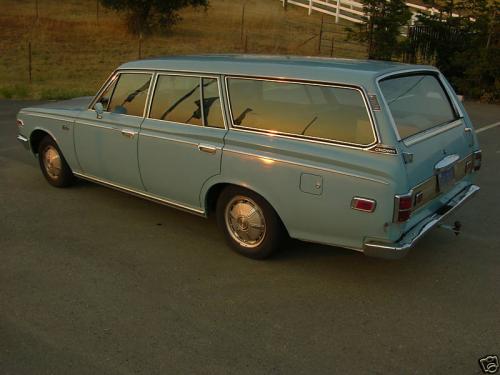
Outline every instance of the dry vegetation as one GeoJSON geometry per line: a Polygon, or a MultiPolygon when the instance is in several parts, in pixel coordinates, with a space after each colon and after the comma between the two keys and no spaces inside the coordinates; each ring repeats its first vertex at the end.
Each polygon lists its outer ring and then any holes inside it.
{"type": "MultiPolygon", "coordinates": [[[[0,97],[57,99],[92,94],[113,69],[122,63],[139,58],[139,39],[127,32],[122,20],[116,13],[100,8],[97,20],[95,0],[39,0],[39,17],[37,22],[34,0],[2,0],[0,19],[0,97]],[[31,41],[32,51],[32,83],[29,82],[28,57],[28,45],[31,41]]],[[[187,9],[182,12],[183,19],[167,36],[149,36],[142,40],[142,57],[178,54],[219,53],[252,53],[318,55],[318,38],[313,36],[319,33],[321,18],[317,13],[308,18],[306,9],[291,7],[285,12],[277,0],[212,0],[208,11],[187,9]],[[241,38],[242,9],[245,2],[244,38],[241,38]]],[[[364,47],[345,43],[344,36],[337,34],[334,46],[334,57],[364,57],[364,47]]],[[[343,32],[343,25],[327,26],[343,32]]],[[[329,45],[324,47],[323,54],[330,55],[329,45]]]]}

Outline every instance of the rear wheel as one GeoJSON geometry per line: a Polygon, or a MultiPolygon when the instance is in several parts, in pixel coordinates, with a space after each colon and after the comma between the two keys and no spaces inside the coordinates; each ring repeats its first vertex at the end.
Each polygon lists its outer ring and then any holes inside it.
{"type": "Polygon", "coordinates": [[[237,252],[245,256],[255,259],[263,259],[269,257],[272,253],[276,251],[283,237],[283,228],[280,220],[276,213],[266,200],[255,193],[246,189],[231,186],[222,191],[217,203],[217,219],[219,226],[223,231],[229,245],[237,252]]]}
{"type": "Polygon", "coordinates": [[[40,143],[38,151],[38,156],[40,167],[44,176],[51,185],[58,187],[66,187],[72,185],[75,179],[71,170],[64,158],[59,148],[53,139],[49,136],[45,136],[40,143]]]}

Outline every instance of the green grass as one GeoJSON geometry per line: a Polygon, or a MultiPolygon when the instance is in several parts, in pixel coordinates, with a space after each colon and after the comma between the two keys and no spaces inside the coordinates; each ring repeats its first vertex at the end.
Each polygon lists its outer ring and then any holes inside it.
{"type": "Polygon", "coordinates": [[[4,98],[10,99],[14,98],[19,99],[25,99],[30,97],[30,88],[28,85],[22,84],[17,84],[12,86],[4,85],[0,87],[0,96],[4,98]]]}
{"type": "MultiPolygon", "coordinates": [[[[10,98],[57,99],[93,94],[114,68],[125,62],[139,58],[139,38],[128,33],[121,17],[115,13],[101,8],[97,21],[95,0],[68,0],[63,2],[56,0],[39,1],[39,19],[35,19],[35,0],[2,0],[0,19],[0,97],[10,98]],[[29,81],[28,46],[30,42],[32,53],[32,82],[29,81]]],[[[318,39],[313,37],[319,33],[321,17],[317,12],[308,17],[306,9],[291,6],[285,13],[278,0],[211,0],[209,10],[187,8],[181,13],[183,20],[166,36],[154,35],[142,39],[141,58],[163,55],[207,53],[240,53],[318,55],[318,39]],[[245,2],[245,19],[242,39],[241,34],[242,8],[245,2]]],[[[365,58],[365,46],[347,44],[339,34],[335,41],[334,57],[365,58]]],[[[343,25],[332,25],[336,31],[343,31],[343,25]]],[[[330,53],[329,48],[325,48],[326,56],[330,53]]]]}

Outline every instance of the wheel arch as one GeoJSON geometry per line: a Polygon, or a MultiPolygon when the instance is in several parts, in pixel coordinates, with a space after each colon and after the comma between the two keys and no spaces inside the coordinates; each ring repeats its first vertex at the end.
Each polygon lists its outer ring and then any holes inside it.
{"type": "Polygon", "coordinates": [[[268,203],[275,212],[279,220],[285,229],[288,234],[288,229],[286,223],[282,218],[275,202],[271,199],[263,192],[259,189],[244,183],[233,181],[226,181],[224,182],[220,181],[212,184],[204,190],[205,192],[202,199],[207,217],[213,216],[215,213],[217,201],[221,193],[226,187],[231,186],[243,189],[248,190],[258,195],[268,203]]]}
{"type": "Polygon", "coordinates": [[[37,128],[31,132],[29,139],[30,145],[31,150],[34,155],[38,154],[38,150],[40,143],[43,139],[46,136],[50,136],[58,146],[59,147],[58,141],[57,140],[51,132],[45,129],[37,128]]]}

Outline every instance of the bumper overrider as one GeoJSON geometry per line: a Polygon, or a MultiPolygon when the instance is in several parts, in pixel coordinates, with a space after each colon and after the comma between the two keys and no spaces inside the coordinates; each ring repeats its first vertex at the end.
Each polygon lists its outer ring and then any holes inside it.
{"type": "Polygon", "coordinates": [[[373,241],[368,241],[364,243],[364,255],[389,259],[397,259],[406,255],[409,250],[415,246],[418,241],[428,232],[437,225],[450,214],[468,200],[481,189],[475,185],[469,185],[452,198],[440,209],[435,213],[427,217],[412,228],[403,235],[397,243],[388,243],[373,241]]]}

